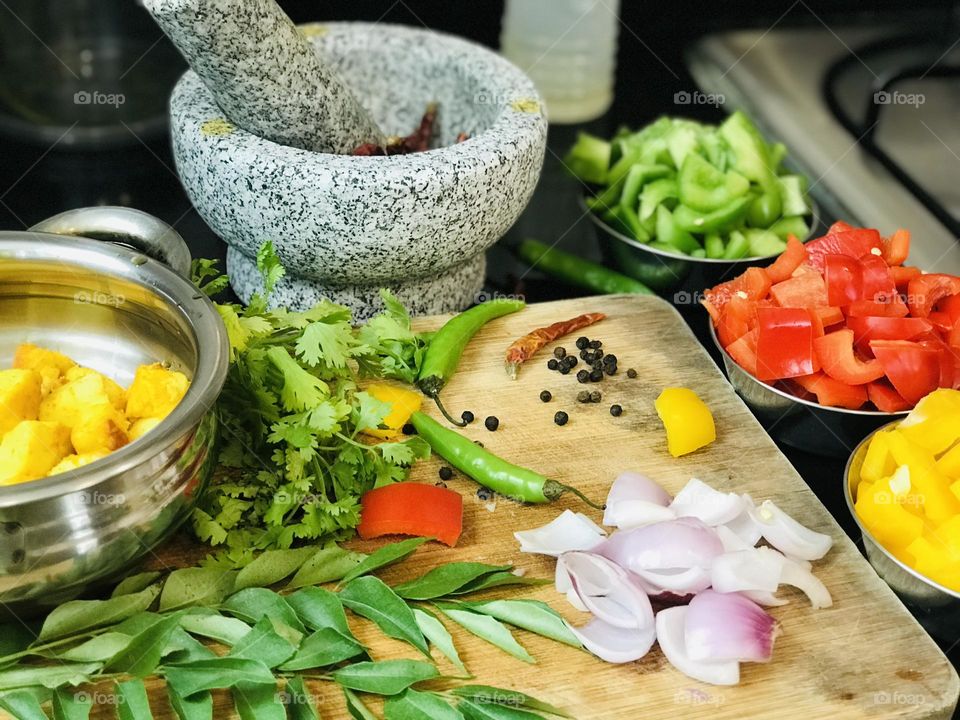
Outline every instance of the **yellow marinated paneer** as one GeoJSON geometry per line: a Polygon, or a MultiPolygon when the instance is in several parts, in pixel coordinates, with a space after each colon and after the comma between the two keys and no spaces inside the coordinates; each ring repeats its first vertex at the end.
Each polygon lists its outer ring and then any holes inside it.
{"type": "Polygon", "coordinates": [[[72,429],[71,436],[71,442],[76,452],[82,454],[100,452],[110,452],[124,446],[129,442],[128,429],[129,423],[125,416],[111,404],[100,404],[87,408],[86,412],[80,415],[72,429]]]}
{"type": "Polygon", "coordinates": [[[75,362],[66,355],[28,343],[18,345],[14,356],[13,367],[17,369],[30,369],[35,370],[41,375],[41,393],[44,398],[62,383],[62,379],[66,373],[76,366],[75,362]]]}
{"type": "Polygon", "coordinates": [[[5,434],[0,445],[0,484],[6,485],[18,483],[45,477],[63,458],[72,453],[70,438],[70,429],[60,423],[31,420],[25,420],[5,434]]]}
{"type": "Polygon", "coordinates": [[[159,425],[163,418],[141,418],[132,423],[128,432],[129,439],[131,442],[141,437],[159,425]]]}
{"type": "Polygon", "coordinates": [[[92,369],[79,366],[77,366],[68,370],[64,375],[65,380],[69,382],[77,380],[91,375],[98,376],[102,382],[103,389],[113,406],[120,411],[124,411],[126,404],[126,391],[117,383],[112,379],[92,369]]]}
{"type": "Polygon", "coordinates": [[[3,436],[24,420],[37,420],[41,401],[41,375],[34,369],[11,369],[0,371],[0,436],[3,436]]]}
{"type": "Polygon", "coordinates": [[[159,363],[141,366],[137,369],[133,382],[127,391],[126,415],[129,419],[148,418],[161,418],[169,414],[185,395],[189,386],[189,380],[182,373],[165,368],[159,363]]]}
{"type": "Polygon", "coordinates": [[[50,470],[47,474],[52,475],[77,469],[107,456],[108,452],[93,452],[89,453],[68,455],[50,470]]]}
{"type": "Polygon", "coordinates": [[[40,403],[39,420],[55,420],[71,428],[79,423],[92,407],[100,405],[112,405],[105,377],[97,373],[82,375],[60,386],[40,403]]]}

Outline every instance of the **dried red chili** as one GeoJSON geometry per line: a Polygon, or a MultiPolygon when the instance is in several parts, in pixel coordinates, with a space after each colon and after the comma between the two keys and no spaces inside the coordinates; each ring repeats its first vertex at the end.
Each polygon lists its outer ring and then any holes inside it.
{"type": "Polygon", "coordinates": [[[598,322],[607,316],[602,313],[587,313],[568,320],[558,322],[548,326],[539,328],[518,339],[509,346],[506,353],[506,369],[511,378],[516,379],[519,366],[547,344],[559,338],[598,322]]]}

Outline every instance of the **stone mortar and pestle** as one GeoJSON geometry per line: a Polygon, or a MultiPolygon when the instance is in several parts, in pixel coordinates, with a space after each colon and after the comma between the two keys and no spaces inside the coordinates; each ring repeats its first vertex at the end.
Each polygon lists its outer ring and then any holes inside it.
{"type": "Polygon", "coordinates": [[[485,251],[511,227],[531,197],[542,167],[548,129],[542,103],[530,78],[496,53],[463,39],[423,29],[388,24],[336,23],[295,26],[273,0],[145,0],[146,7],[192,66],[175,87],[170,104],[172,141],[177,170],[189,197],[207,224],[228,244],[227,267],[235,293],[245,302],[261,287],[255,256],[263,241],[272,240],[287,271],[270,300],[275,304],[303,310],[324,297],[351,307],[359,320],[380,311],[379,288],[389,288],[416,314],[451,312],[470,306],[482,289],[486,268],[485,251]],[[392,137],[409,135],[433,102],[439,109],[432,149],[408,154],[360,156],[352,154],[361,145],[383,146],[392,137]]]}

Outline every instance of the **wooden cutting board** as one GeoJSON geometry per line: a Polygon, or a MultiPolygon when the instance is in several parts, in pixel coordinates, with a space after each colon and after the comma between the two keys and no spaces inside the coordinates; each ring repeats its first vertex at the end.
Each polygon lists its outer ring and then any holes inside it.
{"type": "MultiPolygon", "coordinates": [[[[787,591],[791,604],[770,610],[783,627],[770,664],[743,664],[741,685],[720,688],[693,681],[673,669],[655,646],[642,661],[618,666],[606,664],[585,653],[517,630],[516,635],[538,661],[534,666],[521,662],[451,626],[462,657],[479,682],[521,690],[568,709],[576,718],[770,718],[949,717],[958,700],[958,677],[954,668],[873,570],[749,412],[673,308],[654,297],[608,296],[533,305],[521,313],[494,321],[475,338],[443,397],[453,413],[471,409],[479,420],[464,432],[500,455],[571,485],[602,501],[615,475],[628,468],[645,472],[675,494],[693,475],[720,489],[751,493],[757,500],[769,498],[804,523],[835,538],[834,548],[814,569],[833,594],[834,607],[814,612],[799,594],[787,591]],[[553,344],[523,368],[517,381],[509,381],[502,366],[506,345],[529,330],[589,311],[606,312],[609,318],[585,332],[619,357],[620,373],[588,388],[603,392],[601,404],[581,405],[573,399],[584,386],[545,367],[553,344]],[[680,459],[671,458],[652,402],[665,386],[694,388],[715,414],[718,438],[712,446],[680,459]],[[500,418],[500,430],[489,433],[481,421],[489,414],[500,418]],[[552,421],[556,410],[569,412],[570,422],[561,428],[552,421]],[[623,405],[624,415],[615,419],[608,411],[613,402],[623,405]],[[550,389],[554,400],[542,404],[538,393],[550,389]],[[639,373],[635,380],[625,376],[631,366],[639,373]]],[[[545,524],[565,508],[584,511],[599,521],[600,515],[569,497],[548,506],[522,506],[503,499],[493,504],[478,500],[474,482],[458,476],[448,484],[465,496],[464,533],[455,550],[431,544],[382,576],[389,582],[414,577],[442,562],[457,560],[514,564],[539,577],[553,577],[553,559],[519,554],[512,532],[545,524]]],[[[193,563],[207,552],[181,536],[168,545],[149,563],[155,567],[178,567],[193,563]]],[[[375,659],[417,655],[401,644],[389,641],[362,621],[355,623],[357,634],[372,646],[375,659]]],[[[348,718],[338,689],[328,684],[311,686],[324,718],[348,718]]],[[[508,593],[547,601],[575,623],[586,620],[549,586],[508,593]]],[[[151,703],[158,717],[172,718],[161,682],[151,686],[151,703]]],[[[413,468],[413,480],[435,483],[440,462],[434,458],[413,468]]],[[[233,717],[229,696],[220,693],[214,716],[233,717]]],[[[443,317],[419,322],[425,328],[438,327],[443,317]]],[[[357,549],[370,550],[378,544],[355,542],[357,549]]],[[[112,716],[112,708],[99,706],[102,717],[112,716]]],[[[574,336],[559,342],[572,351],[574,336]]]]}

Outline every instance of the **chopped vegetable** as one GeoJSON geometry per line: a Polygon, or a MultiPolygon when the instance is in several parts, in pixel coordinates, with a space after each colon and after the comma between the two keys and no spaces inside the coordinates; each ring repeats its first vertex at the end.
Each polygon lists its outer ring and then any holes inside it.
{"type": "MultiPolygon", "coordinates": [[[[511,378],[515,379],[520,365],[530,358],[539,350],[552,341],[600,321],[607,317],[602,313],[590,313],[580,315],[574,318],[536,329],[513,342],[508,348],[506,354],[506,369],[511,378]]],[[[566,354],[565,349],[562,353],[555,352],[557,359],[563,359],[566,354]]],[[[564,349],[557,347],[557,352],[564,349]]]]}
{"type": "Polygon", "coordinates": [[[364,434],[383,439],[395,439],[401,436],[403,427],[407,424],[412,413],[420,409],[422,402],[421,396],[415,392],[394,385],[383,383],[367,385],[364,389],[371,397],[381,402],[389,404],[390,410],[381,422],[379,427],[363,429],[364,434]]]}
{"type": "Polygon", "coordinates": [[[411,482],[402,482],[374,489],[364,494],[361,500],[361,516],[357,530],[360,538],[367,539],[393,534],[432,537],[449,546],[455,546],[462,532],[462,499],[459,493],[433,485],[411,482]]]}
{"type": "Polygon", "coordinates": [[[655,407],[666,431],[669,453],[675,457],[690,453],[711,443],[716,439],[716,429],[711,411],[695,392],[686,388],[673,387],[664,389],[655,401],[655,407]]]}

